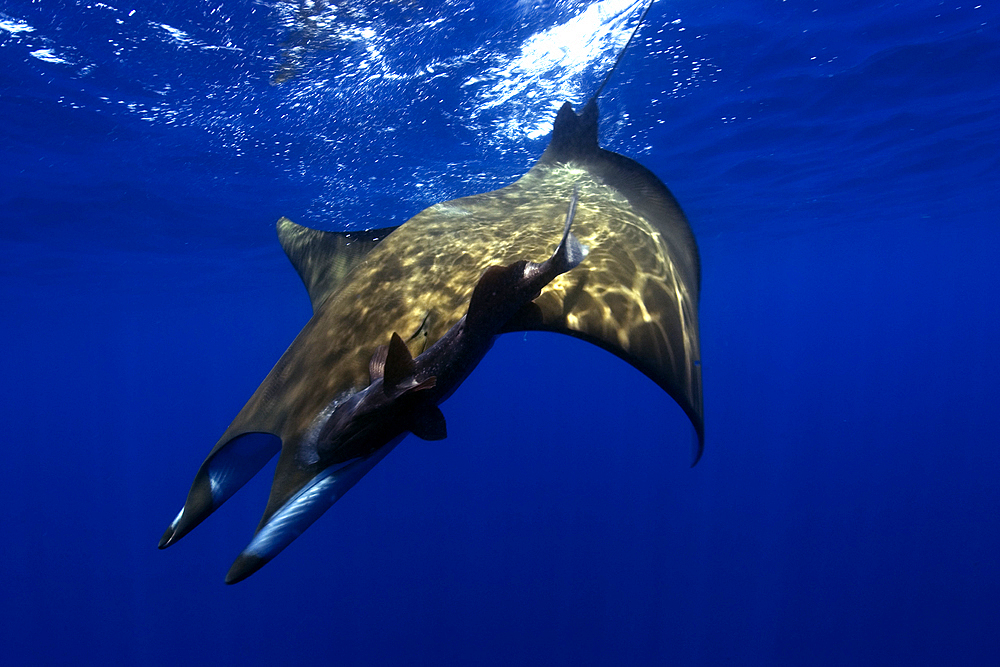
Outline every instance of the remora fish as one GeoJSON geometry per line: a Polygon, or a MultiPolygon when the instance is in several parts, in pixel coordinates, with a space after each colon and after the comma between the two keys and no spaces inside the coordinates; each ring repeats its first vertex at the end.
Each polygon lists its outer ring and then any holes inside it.
{"type": "Polygon", "coordinates": [[[370,458],[384,448],[391,449],[408,431],[426,440],[440,440],[446,436],[445,420],[438,406],[463,382],[488,352],[502,327],[555,277],[577,266],[588,252],[570,232],[578,195],[575,190],[566,217],[563,236],[554,253],[541,265],[522,260],[505,267],[493,266],[487,269],[474,288],[466,315],[425,351],[414,359],[400,336],[394,332],[388,346],[378,346],[369,363],[370,385],[364,390],[336,399],[317,416],[301,443],[298,453],[300,465],[320,467],[322,471],[275,513],[233,564],[226,581],[232,584],[255,572],[298,536],[342,495],[342,475],[353,475],[352,468],[369,469],[370,458]]]}

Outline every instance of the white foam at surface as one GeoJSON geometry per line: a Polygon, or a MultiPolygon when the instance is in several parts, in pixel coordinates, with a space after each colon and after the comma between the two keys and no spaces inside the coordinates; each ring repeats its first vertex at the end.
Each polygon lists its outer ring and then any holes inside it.
{"type": "Polygon", "coordinates": [[[12,34],[33,32],[35,31],[35,28],[25,22],[9,19],[0,19],[0,29],[4,30],[12,34]]]}
{"type": "Polygon", "coordinates": [[[40,60],[47,62],[61,64],[69,64],[71,62],[59,56],[51,49],[46,48],[35,50],[30,52],[30,55],[40,60]]]}
{"type": "MultiPolygon", "coordinates": [[[[629,23],[646,4],[646,0],[598,0],[572,19],[535,34],[522,43],[519,54],[507,62],[491,68],[481,79],[498,81],[481,95],[477,114],[522,98],[530,100],[535,111],[527,114],[512,113],[502,129],[509,138],[539,138],[551,131],[551,123],[556,111],[563,101],[580,97],[580,75],[603,60],[611,64],[630,36],[629,23]],[[538,98],[547,101],[543,106],[534,101],[538,98]],[[538,111],[540,105],[547,110],[538,111]]],[[[477,82],[469,80],[464,85],[477,82]]]]}

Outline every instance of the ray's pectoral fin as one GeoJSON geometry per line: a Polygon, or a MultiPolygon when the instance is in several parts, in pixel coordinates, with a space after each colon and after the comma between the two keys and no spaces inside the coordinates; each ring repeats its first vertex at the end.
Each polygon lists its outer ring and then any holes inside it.
{"type": "Polygon", "coordinates": [[[248,481],[281,449],[281,439],[271,433],[250,432],[238,435],[218,445],[199,468],[183,508],[161,537],[158,548],[163,549],[173,544],[199,524],[227,500],[248,481]]]}
{"type": "Polygon", "coordinates": [[[692,464],[700,459],[704,441],[704,428],[698,316],[700,285],[700,262],[696,242],[682,210],[666,186],[649,170],[627,157],[600,148],[598,141],[598,110],[595,100],[589,101],[578,115],[568,103],[558,111],[551,141],[535,168],[540,178],[566,164],[585,170],[591,183],[590,196],[601,196],[602,210],[589,209],[587,223],[613,242],[602,244],[570,280],[548,290],[508,321],[503,331],[543,330],[566,334],[594,343],[627,361],[664,389],[686,413],[697,435],[692,464]]]}
{"type": "Polygon", "coordinates": [[[277,222],[277,233],[283,249],[305,285],[315,311],[343,280],[347,273],[363,260],[367,254],[397,227],[393,227],[364,231],[340,232],[327,232],[311,229],[297,224],[284,217],[277,222]]]}

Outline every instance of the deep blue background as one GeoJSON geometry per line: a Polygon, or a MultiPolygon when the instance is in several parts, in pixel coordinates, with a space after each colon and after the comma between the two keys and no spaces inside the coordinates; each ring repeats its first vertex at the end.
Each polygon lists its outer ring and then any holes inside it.
{"type": "MultiPolygon", "coordinates": [[[[1000,11],[991,3],[865,3],[746,0],[719,5],[659,0],[603,99],[605,146],[641,160],[670,186],[690,217],[703,257],[701,316],[707,440],[704,460],[688,469],[688,430],[680,409],[646,378],[610,355],[574,340],[539,334],[506,336],[444,408],[450,436],[440,444],[408,439],[277,560],[240,586],[224,587],[221,579],[259,520],[270,479],[267,470],[180,544],[160,553],[154,544],[178,509],[199,462],[309,316],[309,301],[272,235],[278,215],[329,229],[397,223],[435,201],[502,185],[524,171],[546,144],[504,135],[512,107],[475,117],[478,98],[460,85],[492,56],[458,62],[460,54],[514,52],[523,39],[580,11],[567,3],[447,4],[448,40],[395,37],[394,68],[412,72],[439,60],[450,75],[361,87],[347,47],[320,49],[299,78],[279,87],[267,83],[288,28],[278,8],[248,3],[139,3],[119,8],[27,0],[0,3],[0,21],[22,21],[35,31],[0,30],[0,412],[6,444],[0,474],[0,625],[8,664],[401,664],[1000,665],[1000,422],[998,160],[1000,153],[1000,11]],[[162,22],[205,44],[235,44],[243,51],[180,47],[149,26],[162,22]],[[45,62],[29,54],[44,47],[67,62],[45,62]]],[[[408,3],[369,5],[385,33],[423,16],[408,3]]]]}

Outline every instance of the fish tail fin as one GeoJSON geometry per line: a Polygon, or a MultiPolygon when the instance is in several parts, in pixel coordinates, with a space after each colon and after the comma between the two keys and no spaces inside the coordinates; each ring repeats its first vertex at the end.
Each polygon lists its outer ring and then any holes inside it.
{"type": "Polygon", "coordinates": [[[579,185],[575,184],[565,219],[563,235],[560,242],[549,261],[553,263],[553,269],[559,274],[567,272],[581,263],[589,253],[589,248],[581,243],[571,231],[572,224],[574,220],[579,197],[579,185]]]}

